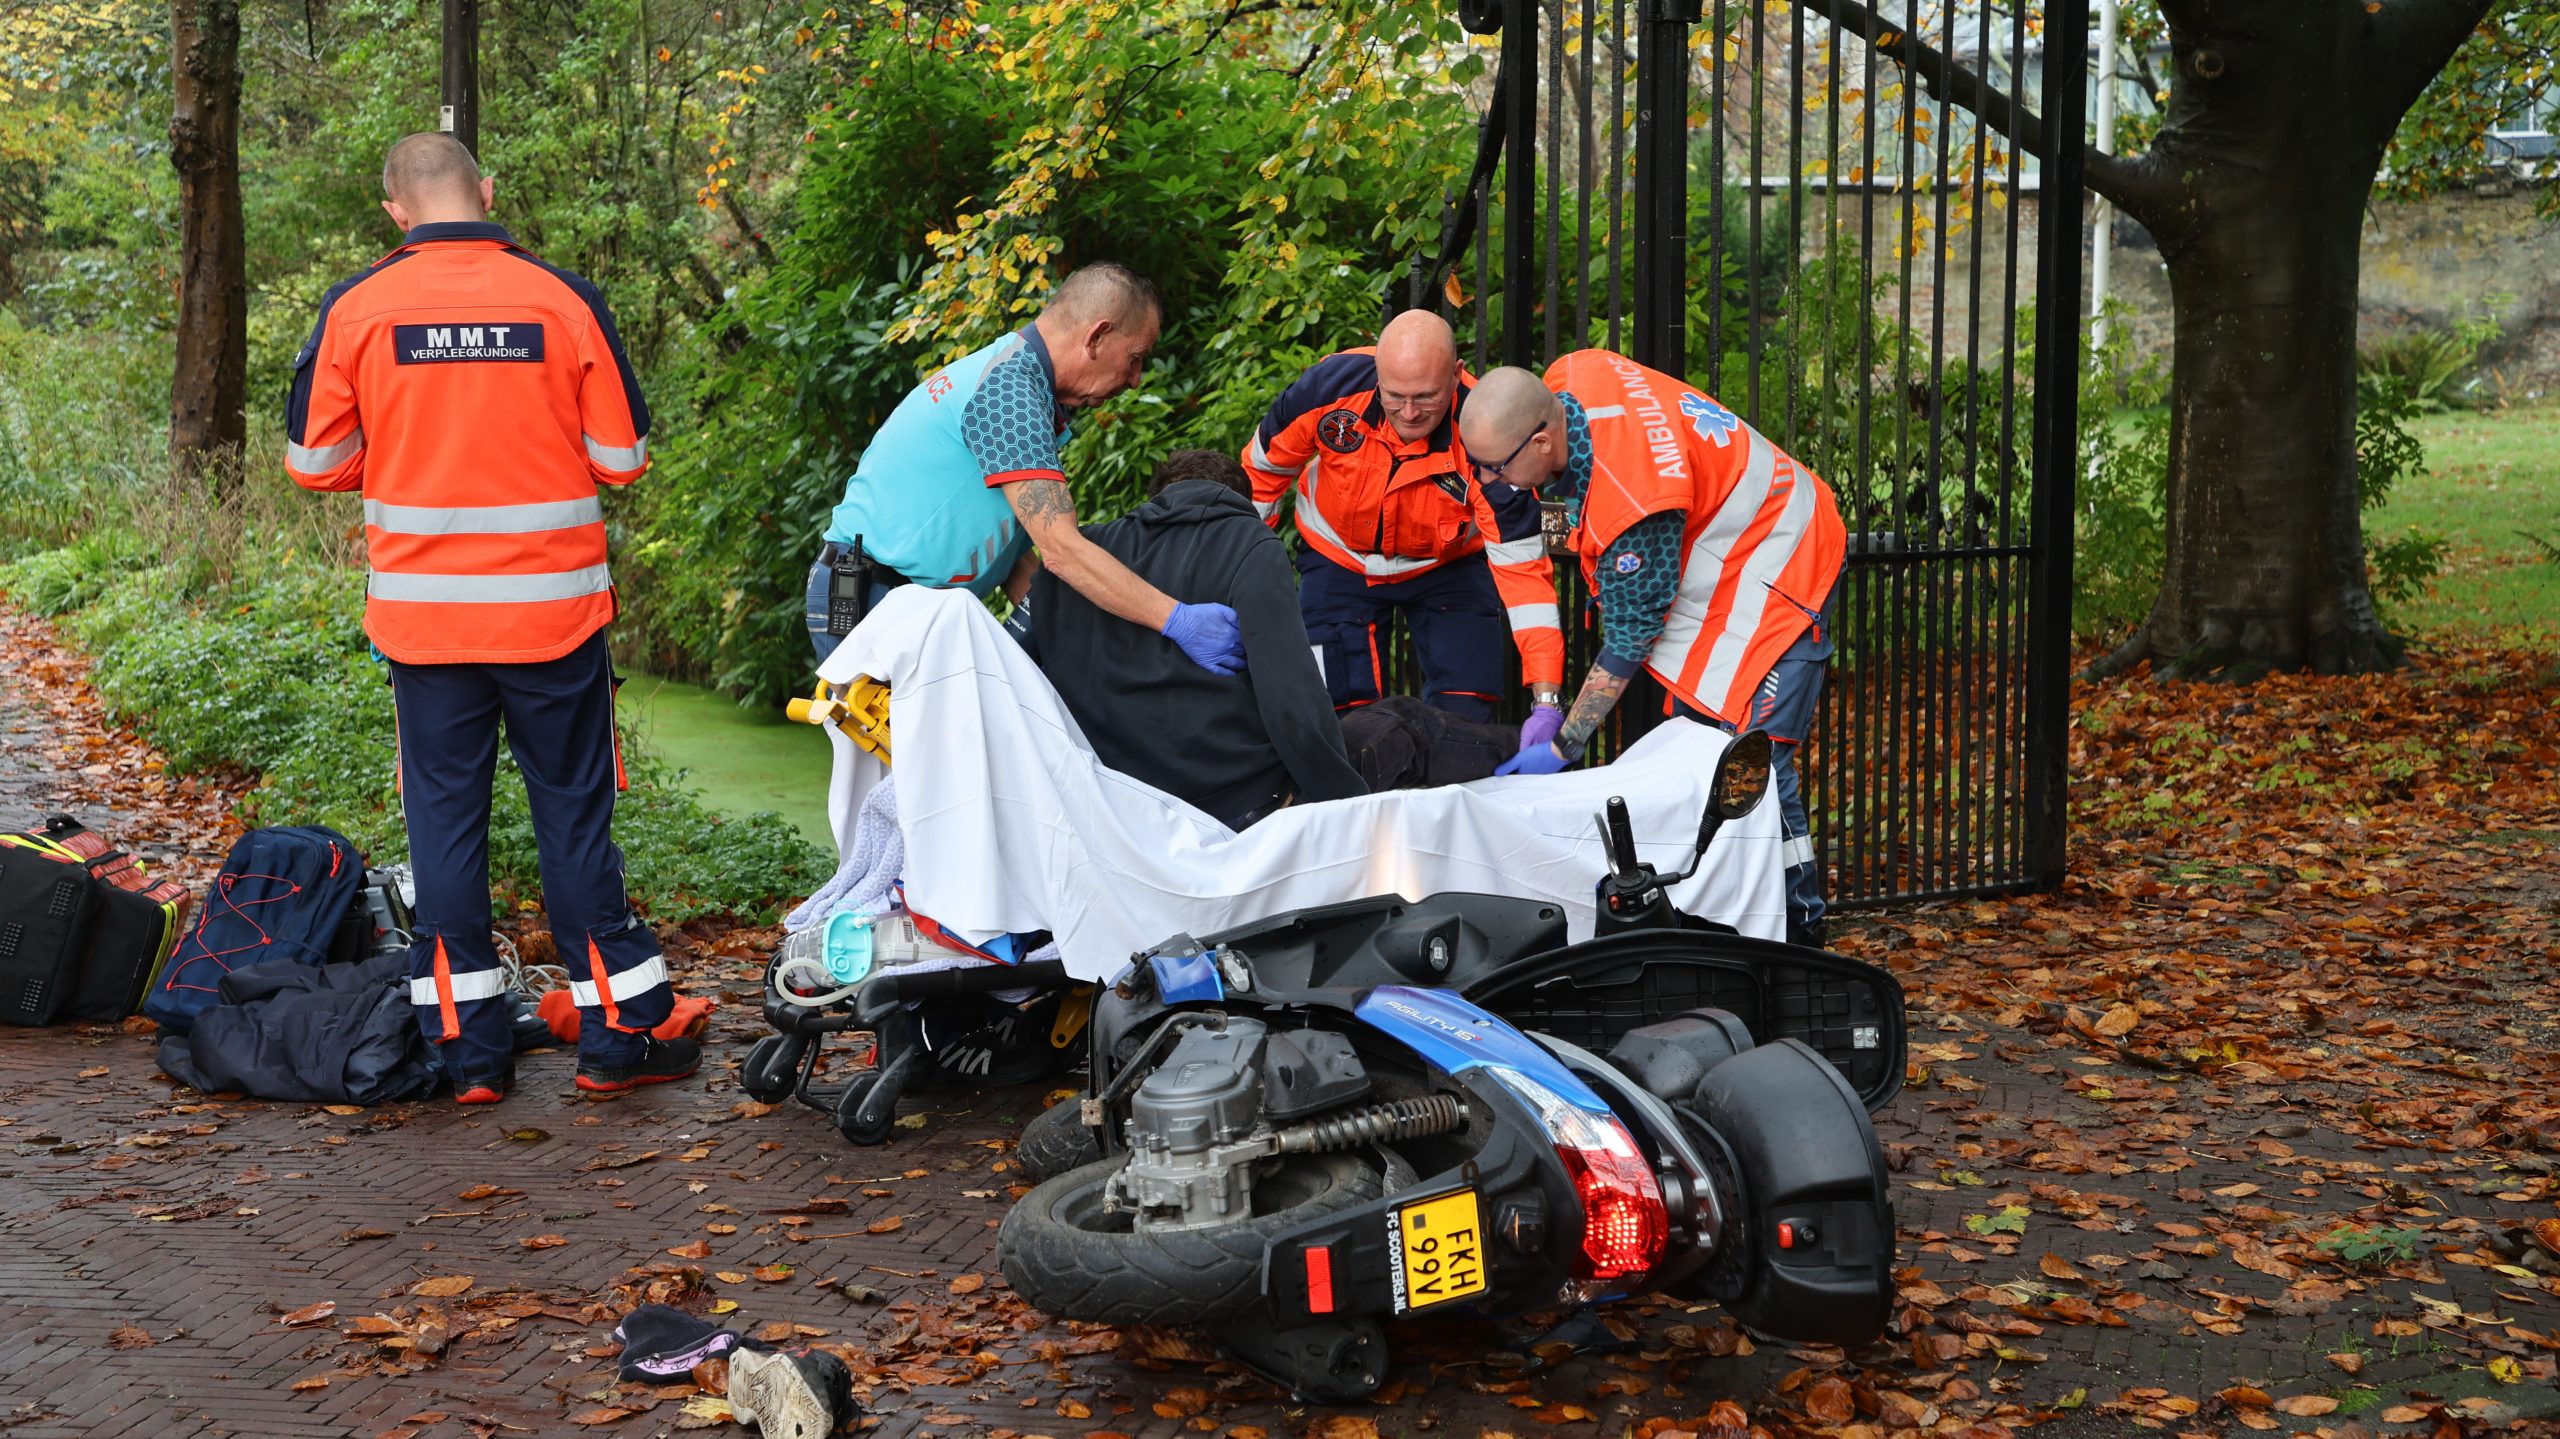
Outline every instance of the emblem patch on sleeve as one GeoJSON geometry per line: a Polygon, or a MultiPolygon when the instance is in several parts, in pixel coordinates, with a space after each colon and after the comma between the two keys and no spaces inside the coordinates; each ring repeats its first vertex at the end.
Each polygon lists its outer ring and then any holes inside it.
{"type": "Polygon", "coordinates": [[[1643,563],[1641,555],[1631,552],[1622,554],[1613,562],[1615,570],[1622,575],[1632,574],[1639,570],[1643,563]]]}
{"type": "Polygon", "coordinates": [[[539,322],[512,322],[502,323],[415,325],[394,325],[395,362],[404,364],[486,361],[539,363],[545,359],[543,328],[539,322]]]}
{"type": "Polygon", "coordinates": [[[1326,413],[1318,423],[1318,437],[1328,448],[1341,453],[1349,453],[1360,449],[1364,439],[1358,427],[1358,416],[1353,410],[1337,409],[1326,413]]]}

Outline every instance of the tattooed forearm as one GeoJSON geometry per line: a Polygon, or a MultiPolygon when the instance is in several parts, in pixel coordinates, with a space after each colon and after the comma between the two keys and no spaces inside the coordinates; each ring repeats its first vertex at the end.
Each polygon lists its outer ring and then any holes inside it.
{"type": "Polygon", "coordinates": [[[1160,632],[1174,608],[1174,602],[1077,528],[1073,495],[1063,480],[1031,479],[1009,483],[1003,488],[1025,533],[1039,549],[1040,562],[1054,576],[1110,614],[1160,632]]]}
{"type": "Polygon", "coordinates": [[[1590,670],[1554,741],[1557,751],[1569,758],[1578,758],[1591,737],[1622,696],[1630,682],[1595,664],[1590,670]]]}
{"type": "Polygon", "coordinates": [[[1074,525],[1076,512],[1071,492],[1062,480],[1032,479],[1014,482],[1004,487],[1005,493],[1024,529],[1032,534],[1036,542],[1053,521],[1062,520],[1070,526],[1074,525]]]}

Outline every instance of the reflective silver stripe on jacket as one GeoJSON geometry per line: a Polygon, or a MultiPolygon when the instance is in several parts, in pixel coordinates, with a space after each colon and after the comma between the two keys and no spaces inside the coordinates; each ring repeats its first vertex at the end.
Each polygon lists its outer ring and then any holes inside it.
{"type": "Polygon", "coordinates": [[[1494,564],[1507,565],[1527,563],[1540,559],[1546,553],[1543,534],[1534,534],[1523,538],[1501,541],[1488,545],[1485,552],[1489,561],[1494,564]]]}
{"type": "Polygon", "coordinates": [[[1249,468],[1274,473],[1290,473],[1272,462],[1259,435],[1258,428],[1243,461],[1249,468]]]}
{"type": "Polygon", "coordinates": [[[628,447],[607,446],[590,435],[583,437],[588,457],[596,464],[612,470],[638,470],[647,461],[647,441],[645,435],[628,447]]]}
{"type": "Polygon", "coordinates": [[[1321,459],[1311,457],[1301,475],[1299,502],[1296,509],[1297,521],[1301,531],[1319,538],[1343,552],[1357,557],[1365,574],[1374,577],[1402,575],[1431,567],[1441,562],[1435,559],[1385,556],[1360,551],[1343,541],[1330,525],[1323,513],[1318,491],[1321,478],[1321,459]]]}
{"type": "Polygon", "coordinates": [[[502,505],[441,507],[397,505],[369,498],[362,503],[366,525],[391,533],[415,536],[435,536],[459,534],[520,534],[572,528],[602,522],[601,503],[593,496],[575,500],[502,505]]]}
{"type": "Polygon", "coordinates": [[[1560,609],[1555,603],[1508,606],[1505,612],[1509,627],[1514,631],[1539,628],[1560,628],[1560,609]]]}
{"type": "Polygon", "coordinates": [[[438,574],[375,571],[370,577],[368,593],[371,598],[388,601],[443,603],[531,603],[571,599],[606,592],[613,586],[608,566],[600,564],[572,571],[548,573],[507,575],[438,574]]]}
{"type": "MultiPolygon", "coordinates": [[[[1761,627],[1771,591],[1816,520],[1818,499],[1814,486],[1795,476],[1791,462],[1786,468],[1792,486],[1776,524],[1758,541],[1742,568],[1728,623],[1713,643],[1697,687],[1697,694],[1715,704],[1734,687],[1749,644],[1761,627]]],[[[1762,451],[1770,448],[1763,442],[1755,442],[1762,451]]]]}
{"type": "Polygon", "coordinates": [[[324,447],[308,447],[288,442],[286,456],[289,467],[302,473],[315,474],[334,468],[365,448],[365,436],[359,426],[346,440],[324,447]]]}
{"type": "MultiPolygon", "coordinates": [[[[1722,579],[1725,559],[1760,513],[1775,478],[1775,449],[1746,428],[1742,433],[1752,445],[1745,469],[1714,516],[1689,545],[1675,599],[1653,652],[1652,663],[1659,673],[1677,677],[1684,672],[1692,646],[1714,641],[1701,633],[1722,579]]],[[[1701,686],[1697,696],[1711,705],[1719,701],[1701,686]]]]}

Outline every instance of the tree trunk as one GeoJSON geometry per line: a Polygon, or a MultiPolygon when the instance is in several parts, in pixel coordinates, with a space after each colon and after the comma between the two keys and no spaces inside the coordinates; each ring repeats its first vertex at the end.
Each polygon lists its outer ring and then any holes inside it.
{"type": "Polygon", "coordinates": [[[182,480],[211,479],[219,495],[228,500],[241,486],[240,457],[245,440],[246,292],[238,149],[240,0],[172,0],[173,105],[171,160],[179,175],[181,268],[177,310],[170,441],[174,474],[182,480]]]}
{"type": "Polygon", "coordinates": [[[2406,11],[2451,32],[2441,55],[2422,61],[2375,28],[2379,5],[2337,0],[2162,0],[2173,43],[2172,95],[2160,134],[2118,203],[2154,231],[2172,284],[2174,327],[2165,563],[2161,589],[2142,632],[2107,664],[2117,668],[2147,656],[2163,676],[2250,680],[2276,669],[2348,674],[2397,667],[2404,649],[2380,624],[2367,581],[2356,456],[2356,325],[2362,217],[2386,146],[2409,102],[2462,36],[2459,4],[2406,11]],[[2413,84],[2392,69],[2409,61],[2426,67],[2413,84]]]}
{"type": "Polygon", "coordinates": [[[2352,673],[2396,666],[2402,647],[2379,624],[2366,581],[2355,445],[2358,243],[2363,201],[2373,175],[2320,174],[2340,167],[2299,156],[2291,171],[2233,172],[2212,187],[2210,222],[2175,247],[2164,245],[2175,316],[2165,572],[2146,630],[2149,651],[2162,675],[2247,680],[2280,668],[2352,673]]]}

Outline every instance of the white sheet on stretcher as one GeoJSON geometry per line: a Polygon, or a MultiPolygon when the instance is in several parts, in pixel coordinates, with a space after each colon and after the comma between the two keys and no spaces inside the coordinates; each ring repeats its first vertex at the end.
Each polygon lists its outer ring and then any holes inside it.
{"type": "MultiPolygon", "coordinates": [[[[1686,864],[1725,735],[1704,725],[1670,719],[1605,767],[1286,807],[1240,835],[1167,794],[1103,766],[1040,669],[969,594],[909,585],[890,592],[818,672],[832,683],[867,675],[888,682],[909,904],[970,936],[1050,929],[1072,974],[1094,981],[1115,976],[1131,955],[1179,933],[1202,935],[1297,908],[1392,892],[1416,899],[1438,892],[1469,891],[1536,897],[1562,905],[1574,940],[1593,932],[1593,888],[1606,863],[1593,818],[1612,794],[1626,797],[1640,855],[1666,873],[1686,864]]],[[[1763,938],[1784,935],[1784,892],[1778,807],[1773,798],[1719,833],[1706,866],[1672,893],[1681,908],[1763,938]]]]}

